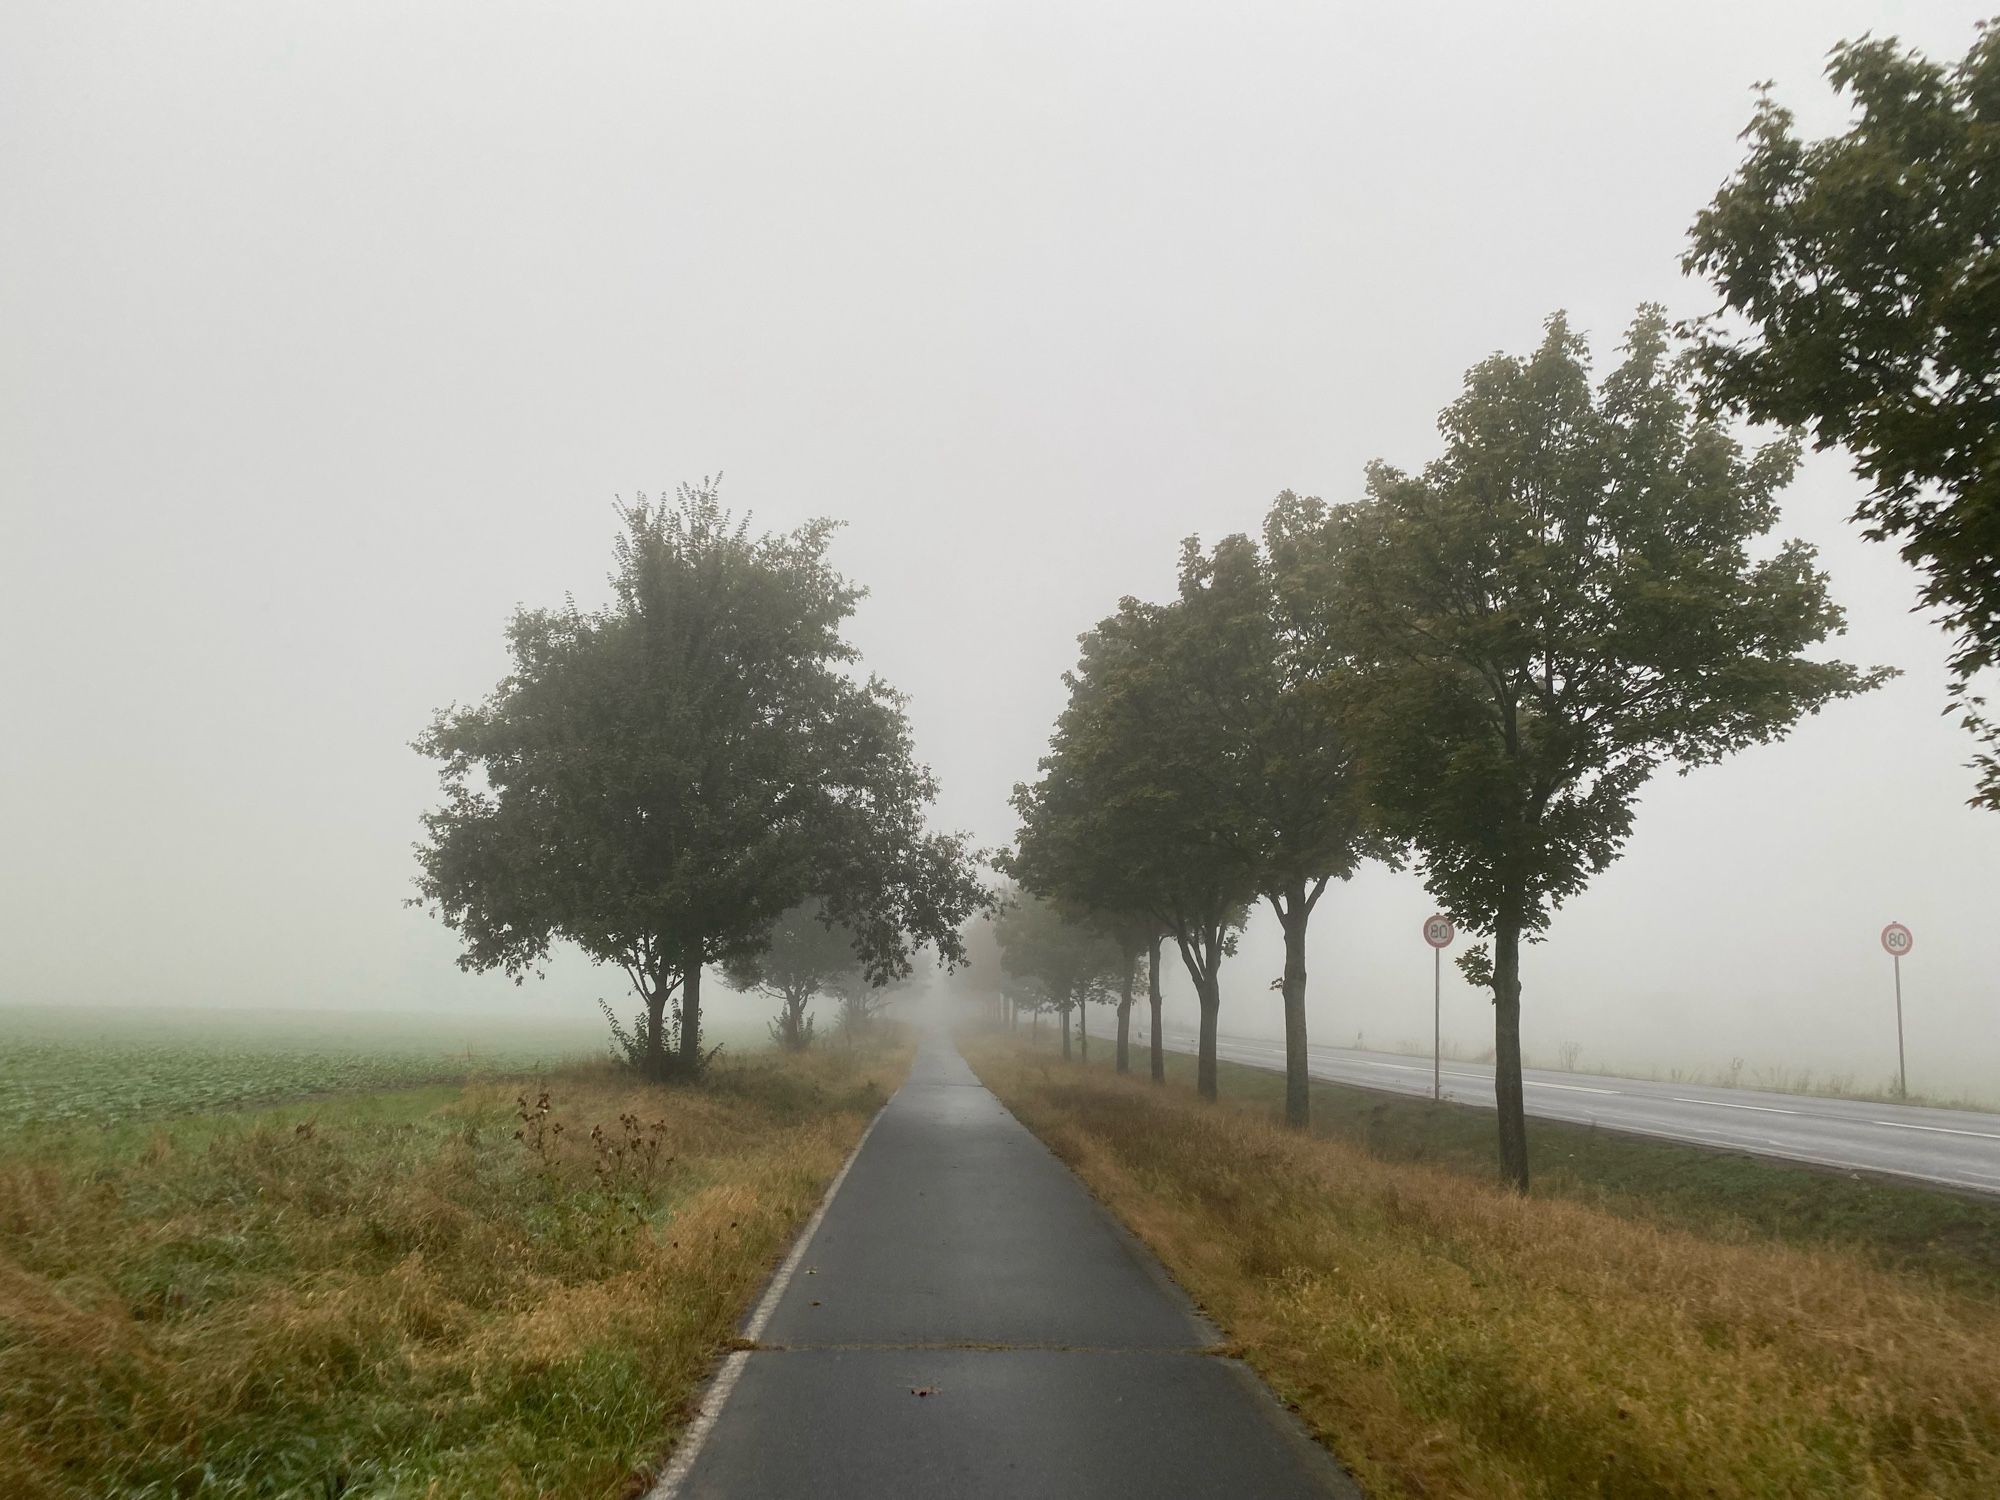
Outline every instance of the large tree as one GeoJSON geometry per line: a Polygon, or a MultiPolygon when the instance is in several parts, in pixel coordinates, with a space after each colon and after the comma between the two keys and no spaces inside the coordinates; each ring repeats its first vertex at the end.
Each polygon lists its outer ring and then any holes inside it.
{"type": "Polygon", "coordinates": [[[1461,924],[1492,937],[1460,962],[1494,994],[1500,1151],[1504,1174],[1525,1191],[1529,1174],[1520,1067],[1520,942],[1542,934],[1555,909],[1616,857],[1631,831],[1636,793],[1659,767],[1688,768],[1781,736],[1806,712],[1874,685],[1883,674],[1805,655],[1843,625],[1809,546],[1795,540],[1757,549],[1779,518],[1775,495],[1795,469],[1796,447],[1783,441],[1747,453],[1721,428],[1696,417],[1660,311],[1646,307],[1631,325],[1621,365],[1593,392],[1585,346],[1558,315],[1530,357],[1494,356],[1476,367],[1440,423],[1446,451],[1419,475],[1373,466],[1366,501],[1330,510],[1325,604],[1355,654],[1358,716],[1375,801],[1422,855],[1428,886],[1461,924]]]}
{"type": "Polygon", "coordinates": [[[624,970],[645,1007],[643,1068],[655,1078],[699,1071],[702,968],[756,951],[781,915],[813,896],[852,937],[860,964],[878,982],[909,973],[914,948],[928,940],[948,964],[961,956],[959,924],[986,899],[961,836],[929,833],[923,815],[937,788],[928,770],[915,762],[901,698],[878,679],[859,677],[841,628],[863,593],[833,570],[825,554],[835,523],[817,520],[789,534],[752,536],[706,484],[624,508],[608,607],[519,610],[508,631],[514,666],[482,705],[442,711],[415,747],[440,762],[444,804],[425,816],[417,899],[462,935],[462,968],[536,972],[557,939],[624,970]]]}
{"type": "Polygon", "coordinates": [[[1130,598],[1082,639],[1078,668],[1066,675],[1069,696],[1034,785],[1017,786],[1014,797],[1022,828],[1011,867],[1030,889],[1092,911],[1122,931],[1145,934],[1151,955],[1154,1077],[1163,1077],[1158,983],[1158,933],[1174,941],[1196,991],[1201,1023],[1196,1076],[1203,1097],[1216,1097],[1215,1047],[1221,962],[1231,953],[1256,887],[1254,867],[1236,831],[1230,799],[1219,795],[1216,768],[1228,759],[1231,729],[1211,698],[1187,689],[1205,651],[1181,602],[1159,607],[1130,598]]]}
{"type": "Polygon", "coordinates": [[[1295,587],[1276,587],[1279,573],[1292,585],[1301,544],[1319,532],[1325,507],[1286,492],[1274,505],[1267,520],[1268,561],[1247,536],[1228,536],[1205,556],[1192,538],[1183,544],[1179,595],[1184,624],[1180,675],[1190,708],[1211,724],[1216,758],[1208,767],[1221,827],[1280,925],[1285,949],[1281,988],[1286,1042],[1286,1120],[1297,1129],[1309,1124],[1306,948],[1310,919],[1332,881],[1349,879],[1365,858],[1390,855],[1361,789],[1355,749],[1341,721],[1341,707],[1351,674],[1344,652],[1312,600],[1302,608],[1295,587]]]}
{"type": "Polygon", "coordinates": [[[1872,539],[1897,541],[1905,558],[1926,574],[1921,598],[1956,636],[1950,657],[1958,708],[1985,745],[1975,803],[2000,809],[2000,725],[1986,717],[1974,678],[2000,661],[2000,29],[1982,27],[1966,58],[1955,65],[1933,62],[1885,38],[1843,43],[1832,50],[1827,77],[1854,108],[1844,133],[1811,142],[1796,135],[1793,116],[1765,92],[1747,129],[1747,158],[1694,225],[1685,267],[1712,280],[1723,307],[1702,322],[1696,355],[1709,401],[1760,420],[1808,430],[1817,447],[1845,446],[1871,489],[1856,511],[1872,539]]]}

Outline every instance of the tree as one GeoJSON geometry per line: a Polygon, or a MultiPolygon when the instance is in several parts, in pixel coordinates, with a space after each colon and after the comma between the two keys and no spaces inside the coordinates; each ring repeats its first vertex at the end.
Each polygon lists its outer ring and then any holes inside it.
{"type": "MultiPolygon", "coordinates": [[[[1116,1015],[1115,1069],[1122,1074],[1130,1072],[1130,1020],[1138,959],[1149,952],[1156,958],[1163,931],[1156,919],[1146,914],[1144,898],[1132,887],[1133,871],[1117,862],[1118,846],[1099,839],[1071,837],[1081,831],[1045,814],[1037,791],[1017,782],[1012,800],[1023,821],[1016,851],[999,856],[998,866],[1034,895],[1054,902],[1072,920],[1091,923],[1117,943],[1123,957],[1116,1015]]],[[[1165,1079],[1159,1040],[1154,1036],[1154,1080],[1165,1079]]],[[[1150,988],[1156,1027],[1160,1000],[1156,972],[1150,988]]]]}
{"type": "Polygon", "coordinates": [[[1965,59],[1954,67],[1932,62],[1886,38],[1843,43],[1833,49],[1827,76],[1856,108],[1846,133],[1809,143],[1795,135],[1793,116],[1765,92],[1745,133],[1750,150],[1736,174],[1695,221],[1685,267],[1710,279],[1724,300],[1720,310],[1694,325],[1706,400],[1760,420],[1808,430],[1816,447],[1844,446],[1871,489],[1855,513],[1871,539],[1900,541],[1903,557],[1926,574],[1921,597],[1956,637],[1949,658],[1956,707],[1986,747],[1972,761],[1980,776],[1973,804],[2000,809],[2000,725],[1986,718],[1973,678],[2000,661],[2000,244],[2000,30],[1983,26],[1965,59]]]}
{"type": "MultiPolygon", "coordinates": [[[[1119,1073],[1129,1072],[1129,1039],[1134,967],[1141,951],[1153,954],[1150,990],[1153,1013],[1153,1076],[1156,1083],[1165,1081],[1158,1027],[1160,1003],[1156,959],[1163,928],[1149,913],[1153,893],[1140,885],[1145,873],[1131,859],[1130,839],[1120,839],[1120,821],[1076,782],[1077,766],[1055,755],[1041,761],[1042,779],[1033,786],[1017,782],[1011,799],[1021,823],[1015,849],[1000,856],[999,866],[1034,896],[1054,902],[1074,917],[1094,921],[1117,941],[1123,954],[1115,1062],[1119,1073]]],[[[1072,696],[1068,720],[1077,721],[1084,711],[1081,704],[1103,681],[1090,670],[1100,642],[1095,632],[1083,635],[1084,665],[1064,677],[1072,696]]]]}
{"type": "Polygon", "coordinates": [[[1593,394],[1584,344],[1557,315],[1528,359],[1494,356],[1469,372],[1463,394],[1440,418],[1446,452],[1417,476],[1374,465],[1365,502],[1331,508],[1325,520],[1326,602],[1357,663],[1356,727],[1366,748],[1371,792],[1393,827],[1422,853],[1428,886],[1462,925],[1492,937],[1460,962],[1494,996],[1501,1164],[1507,1177],[1526,1190],[1528,1163],[1520,1068],[1520,940],[1537,940],[1557,907],[1618,855],[1631,829],[1635,794],[1658,767],[1688,768],[1784,735],[1803,714],[1873,686],[1886,674],[1803,655],[1843,626],[1809,546],[1788,540],[1758,560],[1749,551],[1777,522],[1776,493],[1794,472],[1796,446],[1780,441],[1747,454],[1717,425],[1697,419],[1659,309],[1645,307],[1631,324],[1623,362],[1593,394]]]}
{"type": "Polygon", "coordinates": [[[852,936],[827,917],[823,901],[812,899],[784,914],[771,928],[762,952],[736,954],[725,964],[725,974],[731,986],[741,991],[759,993],[779,1002],[779,1015],[770,1025],[772,1040],[787,1050],[804,1050],[812,1041],[816,1029],[807,1009],[814,997],[831,992],[839,979],[859,974],[861,966],[852,936]]]}
{"type": "Polygon", "coordinates": [[[595,961],[622,966],[644,1005],[643,1067],[649,1076],[694,1075],[702,1066],[700,983],[703,967],[756,952],[778,918],[812,896],[853,937],[862,967],[876,981],[908,974],[915,946],[929,940],[947,964],[961,956],[958,925],[986,900],[962,836],[928,833],[923,816],[937,786],[914,758],[901,698],[876,678],[858,679],[841,627],[862,595],[825,558],[834,523],[817,520],[789,534],[751,537],[707,484],[622,508],[611,604],[602,611],[520,610],[508,630],[514,666],[481,706],[441,711],[415,748],[440,761],[444,804],[426,815],[416,899],[462,935],[461,967],[537,973],[554,940],[569,940],[595,961]]]}
{"type": "Polygon", "coordinates": [[[920,991],[927,977],[922,969],[914,966],[909,974],[884,980],[872,977],[859,965],[850,965],[830,976],[829,991],[838,1002],[838,1020],[842,1036],[850,1043],[873,1028],[892,1004],[920,991]]]}
{"type": "MultiPolygon", "coordinates": [[[[1182,603],[1156,607],[1128,597],[1115,614],[1081,637],[1079,665],[1064,678],[1070,693],[1034,785],[1017,786],[1013,798],[1022,829],[1009,866],[1026,885],[1145,935],[1156,959],[1158,933],[1173,939],[1196,990],[1201,1016],[1197,1077],[1202,1097],[1216,1098],[1215,1044],[1221,961],[1232,952],[1256,887],[1253,870],[1230,826],[1230,804],[1217,794],[1216,768],[1228,758],[1229,730],[1207,696],[1186,690],[1200,670],[1200,650],[1182,603]]],[[[1156,961],[1152,964],[1154,1078],[1163,1079],[1156,961]]]]}
{"type": "Polygon", "coordinates": [[[1284,493],[1266,520],[1270,562],[1242,535],[1225,538],[1205,557],[1192,538],[1183,544],[1179,599],[1185,617],[1183,675],[1186,694],[1212,724],[1219,759],[1209,767],[1220,824],[1281,926],[1284,944],[1282,990],[1286,1043],[1286,1120],[1295,1129],[1309,1124],[1306,943],[1311,916],[1332,880],[1349,880],[1364,858],[1393,856],[1393,848],[1377,835],[1359,781],[1355,751],[1340,721],[1341,696],[1349,675],[1343,653],[1325,626],[1325,612],[1275,583],[1281,567],[1288,585],[1298,583],[1297,555],[1323,522],[1323,505],[1284,493]]]}
{"type": "Polygon", "coordinates": [[[1064,1058],[1071,1056],[1071,1015],[1090,1003],[1109,1001],[1118,991],[1122,980],[1129,985],[1130,965],[1115,942],[1098,925],[1066,915],[1053,903],[1018,892],[1001,907],[995,923],[1003,970],[1017,979],[1029,981],[1062,1020],[1064,1058]]]}

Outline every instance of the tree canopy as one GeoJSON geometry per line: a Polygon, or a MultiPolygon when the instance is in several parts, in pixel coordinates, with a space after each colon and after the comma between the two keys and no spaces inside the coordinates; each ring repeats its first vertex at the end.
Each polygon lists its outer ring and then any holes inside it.
{"type": "Polygon", "coordinates": [[[1392,856],[1392,842],[1381,835],[1361,789],[1356,748],[1342,721],[1351,674],[1344,650],[1322,611],[1301,607],[1296,588],[1280,588],[1280,568],[1295,567],[1297,553],[1323,520],[1323,506],[1285,492],[1267,516],[1265,553],[1244,535],[1226,537],[1206,556],[1192,538],[1183,544],[1179,597],[1188,640],[1200,649],[1185,686],[1212,722],[1224,756],[1214,768],[1217,798],[1227,815],[1223,824],[1255,886],[1278,920],[1284,937],[1283,999],[1287,1062],[1286,1119],[1293,1127],[1305,1128],[1309,1117],[1306,940],[1311,917],[1332,880],[1348,880],[1366,858],[1392,856]]]}
{"type": "Polygon", "coordinates": [[[879,679],[859,677],[841,628],[862,595],[826,559],[834,523],[816,520],[788,534],[755,536],[721,507],[713,483],[622,507],[611,603],[601,611],[521,609],[508,630],[513,667],[482,705],[443,710],[415,747],[441,763],[442,805],[426,815],[417,898],[461,934],[463,968],[535,972],[558,939],[624,970],[646,1007],[645,1066],[655,1077],[699,1069],[701,969],[756,953],[783,914],[811,898],[851,936],[859,964],[875,982],[908,974],[916,946],[930,942],[947,964],[961,956],[959,924],[987,900],[962,836],[928,832],[924,817],[937,785],[914,757],[901,698],[879,679]]]}
{"type": "Polygon", "coordinates": [[[1558,315],[1530,357],[1495,356],[1475,367],[1440,423],[1447,447],[1420,475],[1374,465],[1365,501],[1328,509],[1312,591],[1352,647],[1357,677],[1355,727],[1365,746],[1369,789],[1389,826],[1421,853],[1427,885],[1462,925],[1493,938],[1460,961],[1494,992],[1502,1164],[1522,1188],[1529,1177],[1520,1083],[1518,943],[1545,930],[1555,909],[1616,857],[1631,831],[1637,791],[1662,766],[1690,767],[1783,735],[1806,712],[1873,686],[1884,674],[1805,655],[1843,625],[1809,546],[1792,540],[1752,555],[1778,518],[1775,496],[1794,470],[1796,447],[1781,441],[1747,453],[1720,427],[1697,417],[1661,311],[1645,307],[1630,326],[1623,361],[1593,392],[1585,344],[1558,315]]]}
{"type": "Polygon", "coordinates": [[[1812,142],[1797,136],[1793,114],[1765,93],[1745,134],[1750,148],[1740,168],[1695,222],[1685,265],[1714,283],[1723,307],[1699,324],[1696,356],[1710,401],[1757,419],[1807,430],[1818,447],[1846,447],[1871,489],[1856,511],[1872,539],[1899,541],[1904,557],[1927,575],[1921,598],[1957,637],[1949,659],[1966,722],[1990,747],[1975,758],[1981,776],[1975,802],[2000,809],[2000,727],[1986,718],[1972,678],[2000,661],[2000,316],[2000,32],[1986,26],[1957,65],[1938,64],[1882,38],[1844,43],[1833,49],[1827,75],[1856,111],[1845,133],[1812,142]]]}
{"type": "Polygon", "coordinates": [[[1133,958],[1103,927],[1093,921],[1066,913],[1055,903],[1020,891],[1004,902],[994,920],[1003,973],[1026,982],[1062,1020],[1065,1057],[1069,1052],[1070,1022],[1081,1006],[1113,1000],[1129,982],[1133,958]]]}
{"type": "Polygon", "coordinates": [[[1013,800],[1022,825],[1011,867],[1028,888],[1148,925],[1172,938],[1196,988],[1201,1014],[1198,1084],[1206,1098],[1215,1096],[1215,1025],[1219,1002],[1219,969],[1256,893],[1254,865],[1231,824],[1229,800],[1219,794],[1218,771],[1228,757],[1227,733],[1214,701],[1185,690],[1212,645],[1193,634],[1181,604],[1155,606],[1127,597],[1117,611],[1081,638],[1079,665],[1065,677],[1069,695],[1034,784],[1017,786],[1013,800]]]}

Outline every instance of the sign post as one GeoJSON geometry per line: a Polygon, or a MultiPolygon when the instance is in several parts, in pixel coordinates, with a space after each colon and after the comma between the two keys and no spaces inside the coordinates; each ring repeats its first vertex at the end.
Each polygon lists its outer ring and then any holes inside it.
{"type": "Polygon", "coordinates": [[[1899,1097],[1907,1098],[1907,1085],[1900,978],[1900,959],[1913,950],[1914,940],[1911,930],[1900,922],[1892,921],[1883,928],[1880,937],[1883,948],[1891,955],[1894,968],[1894,980],[1898,1041],[1899,1075],[1899,1097]]]}
{"type": "Polygon", "coordinates": [[[1441,1100],[1441,951],[1455,939],[1455,927],[1451,920],[1443,914],[1434,914],[1423,923],[1423,936],[1434,951],[1434,1100],[1441,1100]]]}

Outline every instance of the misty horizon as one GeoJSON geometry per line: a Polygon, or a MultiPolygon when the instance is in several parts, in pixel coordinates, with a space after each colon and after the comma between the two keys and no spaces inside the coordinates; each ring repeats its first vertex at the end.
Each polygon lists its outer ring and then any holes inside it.
{"type": "MultiPolygon", "coordinates": [[[[1640,302],[1694,316],[1715,299],[1677,269],[1690,221],[1735,165],[1759,79],[1818,131],[1843,118],[1819,72],[1826,46],[1869,29],[1947,58],[1965,50],[1978,7],[1832,5],[1610,17],[1580,4],[1520,16],[1433,6],[1358,16],[1280,9],[1219,29],[1194,11],[1157,12],[1143,34],[1109,19],[1027,10],[742,17],[504,17],[470,33],[443,11],[404,15],[390,48],[376,23],[248,10],[213,35],[174,15],[47,7],[10,20],[1,159],[23,205],[0,298],[15,336],[0,464],[0,608],[12,649],[0,661],[0,908],[8,913],[0,1004],[426,1011],[596,1020],[599,996],[627,1010],[622,977],[561,953],[540,982],[458,972],[454,935],[405,906],[434,772],[408,745],[440,706],[479,700],[503,673],[511,610],[607,597],[615,500],[722,471],[722,502],[771,531],[834,516],[833,562],[868,592],[849,630],[866,666],[908,695],[918,754],[942,779],[935,821],[992,848],[1013,840],[1008,791],[1035,774],[1081,633],[1128,595],[1166,599],[1181,537],[1253,532],[1280,489],[1353,500],[1370,459],[1415,470],[1439,451],[1435,419],[1479,358],[1528,350],[1558,308],[1589,335],[1601,373],[1640,302]]],[[[1990,1093],[2000,1048],[1977,914],[2000,857],[2000,821],[1969,808],[1971,740],[1946,716],[1945,635],[1914,609],[1918,574],[1846,519],[1863,491],[1843,454],[1808,454],[1773,535],[1812,541],[1849,625],[1828,651],[1904,675],[1726,763],[1648,784],[1629,846],[1524,954],[1523,1028],[1531,1057],[1575,1043],[1585,1066],[1814,1068],[1877,1085],[1895,1069],[1886,921],[1915,929],[1903,981],[1913,1088],[1990,1093]]],[[[1429,1036],[1431,899],[1417,874],[1369,868],[1322,901],[1310,936],[1313,1039],[1389,1047],[1429,1036]]],[[[1224,1031],[1280,1036],[1276,925],[1260,910],[1222,977],[1224,1031]]],[[[1467,1050],[1491,1044],[1491,1006],[1445,966],[1444,1035],[1467,1050]]],[[[1168,966],[1169,1020],[1193,1016],[1184,974],[1168,966]]],[[[717,990],[724,1018],[761,1005],[717,990]]]]}

